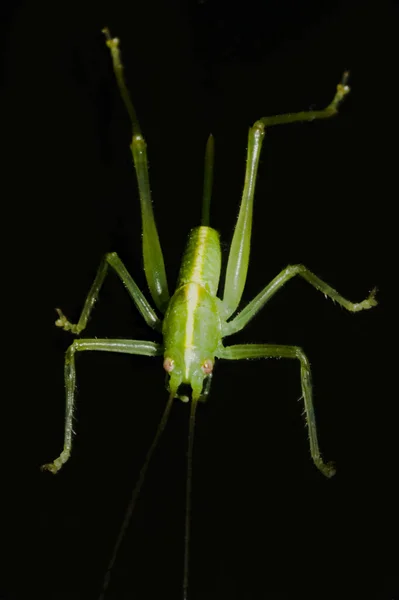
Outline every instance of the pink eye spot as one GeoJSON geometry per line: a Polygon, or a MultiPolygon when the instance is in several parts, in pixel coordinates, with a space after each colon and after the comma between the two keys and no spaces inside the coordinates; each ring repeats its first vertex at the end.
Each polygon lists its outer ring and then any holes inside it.
{"type": "Polygon", "coordinates": [[[210,375],[208,374],[212,373],[213,368],[213,364],[212,360],[208,359],[206,360],[205,360],[202,366],[202,369],[205,375],[210,375]]]}
{"type": "Polygon", "coordinates": [[[169,373],[173,371],[175,365],[174,360],[168,357],[167,356],[164,360],[163,365],[164,370],[169,373]]]}

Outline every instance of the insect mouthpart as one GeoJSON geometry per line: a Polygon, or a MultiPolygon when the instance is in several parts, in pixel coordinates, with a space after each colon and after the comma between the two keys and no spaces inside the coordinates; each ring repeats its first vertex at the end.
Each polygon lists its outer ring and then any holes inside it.
{"type": "MultiPolygon", "coordinates": [[[[188,383],[181,383],[178,387],[176,393],[174,397],[180,400],[185,403],[187,403],[192,399],[193,393],[192,386],[188,383]]],[[[210,377],[205,377],[202,388],[201,393],[198,399],[200,401],[205,401],[207,397],[208,393],[209,385],[209,381],[210,377]]],[[[166,389],[170,392],[170,378],[167,374],[165,385],[166,389]]]]}
{"type": "Polygon", "coordinates": [[[191,385],[186,383],[181,383],[177,391],[176,396],[179,399],[183,402],[188,403],[191,398],[192,394],[192,390],[191,385]]]}

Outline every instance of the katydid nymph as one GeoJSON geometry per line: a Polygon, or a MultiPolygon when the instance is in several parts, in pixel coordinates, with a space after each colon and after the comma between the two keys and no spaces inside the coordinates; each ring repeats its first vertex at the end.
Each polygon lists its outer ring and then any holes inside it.
{"type": "Polygon", "coordinates": [[[109,268],[114,270],[126,288],[140,314],[148,325],[163,336],[163,343],[126,339],[75,339],[66,352],[65,364],[66,409],[63,452],[53,462],[43,465],[42,469],[57,473],[70,457],[72,442],[72,427],[76,378],[75,354],[82,351],[99,351],[141,355],[161,358],[166,375],[166,385],[169,396],[161,421],[142,468],[109,563],[101,598],[105,594],[114,562],[142,486],[148,466],[168,419],[175,397],[185,402],[191,401],[188,440],[185,530],[183,577],[183,599],[188,600],[188,588],[190,523],[193,444],[197,403],[209,396],[215,359],[235,360],[269,358],[289,358],[298,361],[312,460],[324,476],[331,477],[336,472],[333,463],[324,461],[320,453],[312,397],[311,373],[308,358],[300,347],[265,344],[224,345],[224,339],[243,329],[285,283],[298,275],[315,288],[350,312],[357,312],[376,306],[376,288],[362,302],[352,303],[301,264],[286,266],[241,312],[237,312],[245,286],[249,262],[255,188],[261,148],[267,128],[276,125],[325,119],[336,115],[340,104],[349,92],[348,73],[344,73],[331,103],[323,110],[314,110],[260,118],[249,130],[244,187],[238,216],[229,253],[223,295],[217,297],[221,268],[221,249],[218,232],[209,225],[214,155],[214,141],[211,135],[206,145],[203,201],[201,225],[191,230],[183,257],[175,291],[169,295],[163,256],[153,213],[149,181],[146,145],[124,78],[118,39],[111,37],[108,29],[104,29],[118,87],[132,124],[132,138],[131,149],[136,173],[141,209],[144,270],[151,298],[157,310],[152,307],[133,279],[116,253],[108,253],[101,262],[77,324],[72,324],[59,308],[56,326],[79,336],[85,328],[109,268]]]}

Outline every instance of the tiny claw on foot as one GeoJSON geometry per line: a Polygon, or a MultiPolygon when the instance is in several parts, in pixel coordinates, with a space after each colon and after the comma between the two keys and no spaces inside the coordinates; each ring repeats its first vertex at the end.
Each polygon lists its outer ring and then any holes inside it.
{"type": "Polygon", "coordinates": [[[57,308],[55,309],[59,316],[60,317],[56,320],[55,325],[58,327],[65,328],[68,323],[69,323],[67,319],[61,310],[62,309],[57,308]]]}
{"type": "Polygon", "coordinates": [[[376,286],[370,293],[368,297],[363,301],[357,305],[356,306],[356,310],[358,311],[371,308],[377,306],[378,302],[376,298],[375,298],[377,291],[378,291],[376,286]]]}
{"type": "Polygon", "coordinates": [[[41,470],[44,471],[49,471],[54,474],[56,474],[68,460],[70,455],[70,450],[66,449],[64,449],[61,453],[59,457],[55,459],[52,463],[47,463],[41,466],[41,470]]]}
{"type": "Polygon", "coordinates": [[[366,301],[368,303],[368,307],[370,307],[370,308],[375,306],[379,303],[378,302],[375,297],[377,293],[378,289],[377,287],[374,287],[371,291],[366,301]]]}
{"type": "Polygon", "coordinates": [[[76,325],[70,323],[66,317],[61,310],[61,309],[57,308],[55,309],[59,316],[55,323],[56,326],[62,328],[66,331],[71,331],[75,333],[76,333],[76,325]]]}
{"type": "Polygon", "coordinates": [[[41,471],[49,471],[54,474],[55,474],[58,472],[59,468],[53,463],[46,463],[48,464],[44,464],[40,467],[41,471]]]}
{"type": "Polygon", "coordinates": [[[329,478],[333,477],[336,474],[336,470],[335,463],[331,461],[327,463],[320,462],[320,463],[316,465],[323,474],[324,475],[329,478]]]}

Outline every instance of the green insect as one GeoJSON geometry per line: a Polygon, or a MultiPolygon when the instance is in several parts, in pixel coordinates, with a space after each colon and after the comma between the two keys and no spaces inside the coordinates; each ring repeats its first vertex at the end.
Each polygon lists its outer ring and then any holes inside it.
{"type": "Polygon", "coordinates": [[[149,462],[168,419],[174,398],[187,402],[191,393],[187,472],[183,598],[188,598],[188,582],[192,461],[196,409],[198,401],[206,400],[210,389],[215,358],[231,360],[266,358],[286,358],[299,360],[301,383],[312,458],[317,468],[328,478],[335,474],[333,463],[323,461],[319,448],[312,398],[311,372],[308,359],[300,347],[264,344],[224,345],[223,339],[243,329],[281,287],[293,277],[299,275],[321,292],[352,313],[376,306],[376,288],[361,303],[352,303],[302,265],[288,266],[271,281],[240,313],[236,312],[244,290],[249,260],[255,186],[261,149],[267,127],[281,124],[334,117],[340,103],[349,92],[348,73],[345,73],[332,101],[325,109],[261,118],[249,130],[244,190],[228,259],[223,298],[217,297],[221,267],[221,250],[218,232],[209,226],[210,203],[213,173],[214,149],[213,136],[209,137],[206,148],[203,202],[201,225],[190,232],[182,262],[175,292],[169,295],[163,257],[153,213],[149,183],[146,145],[124,80],[118,39],[111,37],[108,30],[104,29],[107,45],[110,49],[117,83],[132,123],[133,134],[131,146],[138,184],[142,216],[144,269],[151,297],[163,319],[157,313],[140,290],[116,253],[109,253],[102,260],[77,324],[71,324],[58,308],[57,326],[78,335],[85,329],[109,267],[113,268],[127,289],[138,310],[148,325],[163,336],[163,344],[150,341],[123,339],[76,339],[67,350],[65,360],[66,410],[63,452],[53,462],[43,465],[42,469],[57,473],[70,457],[72,442],[72,426],[76,378],[75,353],[83,351],[101,351],[143,355],[151,357],[163,356],[163,367],[166,372],[169,398],[156,434],[143,466],[110,561],[103,588],[102,598],[108,585],[111,570],[142,485],[149,462]]]}

